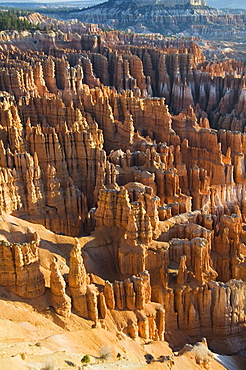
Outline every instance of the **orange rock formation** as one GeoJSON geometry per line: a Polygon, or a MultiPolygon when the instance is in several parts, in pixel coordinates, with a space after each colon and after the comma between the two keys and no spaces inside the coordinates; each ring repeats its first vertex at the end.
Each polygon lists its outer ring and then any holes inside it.
{"type": "MultiPolygon", "coordinates": [[[[97,37],[85,29],[80,36],[65,30],[58,33],[24,35],[1,42],[0,115],[0,210],[37,224],[41,224],[55,233],[80,237],[64,261],[69,268],[68,278],[63,276],[56,259],[51,263],[50,288],[50,301],[57,314],[69,317],[72,308],[81,316],[103,327],[106,315],[113,317],[120,311],[127,311],[125,321],[118,329],[132,338],[140,337],[146,340],[168,340],[173,348],[181,347],[188,340],[193,343],[206,337],[211,348],[220,352],[234,353],[246,348],[245,331],[246,267],[246,190],[245,167],[246,141],[244,132],[245,96],[244,67],[240,62],[230,61],[213,64],[207,62],[196,44],[187,41],[184,46],[178,41],[171,45],[169,41],[98,31],[97,37]],[[88,240],[85,236],[92,232],[94,236],[88,240]]],[[[1,241],[0,284],[22,297],[29,298],[41,296],[46,290],[41,272],[37,242],[20,245],[1,241]]]]}

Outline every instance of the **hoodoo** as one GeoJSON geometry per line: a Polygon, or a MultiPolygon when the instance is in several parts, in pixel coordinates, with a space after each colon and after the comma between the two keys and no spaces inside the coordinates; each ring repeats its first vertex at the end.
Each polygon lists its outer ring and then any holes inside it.
{"type": "Polygon", "coordinates": [[[151,362],[163,363],[163,369],[200,369],[223,370],[222,365],[216,363],[210,350],[225,355],[246,354],[246,108],[245,67],[243,62],[230,59],[219,61],[207,60],[195,40],[111,31],[75,22],[70,24],[54,20],[52,31],[0,32],[0,319],[1,346],[0,369],[46,369],[39,362],[52,353],[56,369],[77,368],[91,356],[92,365],[104,359],[108,370],[118,367],[133,369],[151,362]],[[105,353],[105,343],[113,348],[105,353]]]}

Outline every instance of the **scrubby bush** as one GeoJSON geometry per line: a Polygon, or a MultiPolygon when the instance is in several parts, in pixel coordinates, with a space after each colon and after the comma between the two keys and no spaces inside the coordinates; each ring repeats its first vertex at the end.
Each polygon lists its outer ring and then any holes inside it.
{"type": "Polygon", "coordinates": [[[88,363],[90,363],[90,356],[88,355],[84,355],[81,360],[81,361],[83,364],[88,363]]]}

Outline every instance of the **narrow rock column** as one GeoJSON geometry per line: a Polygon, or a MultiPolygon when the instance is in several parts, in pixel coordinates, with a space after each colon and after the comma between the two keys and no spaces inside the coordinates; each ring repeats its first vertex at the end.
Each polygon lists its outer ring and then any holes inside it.
{"type": "Polygon", "coordinates": [[[83,317],[88,317],[87,302],[86,296],[87,288],[87,279],[86,272],[81,253],[81,249],[80,246],[79,241],[76,237],[76,244],[72,249],[70,255],[70,267],[68,280],[71,293],[72,297],[72,302],[73,306],[79,314],[83,317]]]}
{"type": "Polygon", "coordinates": [[[67,317],[71,316],[71,300],[69,296],[65,293],[66,284],[62,275],[58,267],[56,258],[55,258],[50,267],[51,271],[50,280],[50,286],[52,295],[51,296],[52,301],[52,305],[55,310],[55,312],[62,316],[67,317]]]}

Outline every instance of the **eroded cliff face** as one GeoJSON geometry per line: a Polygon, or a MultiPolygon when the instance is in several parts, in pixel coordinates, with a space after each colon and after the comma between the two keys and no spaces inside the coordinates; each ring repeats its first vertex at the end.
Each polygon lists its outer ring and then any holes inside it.
{"type": "Polygon", "coordinates": [[[50,275],[45,284],[40,268],[37,240],[27,245],[2,242],[2,266],[0,270],[1,285],[24,298],[40,297],[49,289],[50,304],[58,315],[69,317],[73,308],[79,316],[92,320],[96,326],[106,327],[105,321],[109,316],[114,326],[119,312],[125,318],[117,329],[131,338],[141,337],[145,340],[168,340],[174,349],[180,347],[187,341],[195,342],[205,336],[213,349],[221,352],[232,353],[245,349],[246,249],[246,192],[245,167],[246,141],[244,132],[244,68],[241,62],[229,61],[213,64],[207,62],[197,45],[191,42],[182,43],[178,39],[172,46],[169,41],[113,32],[100,32],[95,36],[86,28],[80,35],[72,32],[10,36],[2,37],[0,67],[0,205],[1,213],[9,213],[37,224],[41,224],[55,233],[80,237],[65,258],[68,275],[64,276],[56,255],[50,262],[50,275]],[[92,232],[94,236],[89,241],[83,236],[92,232]]]}
{"type": "Polygon", "coordinates": [[[0,284],[19,296],[23,298],[36,298],[44,294],[45,290],[45,283],[43,275],[40,269],[40,264],[38,254],[37,241],[23,244],[17,243],[9,243],[2,240],[0,245],[1,251],[0,284]]]}
{"type": "MultiPolygon", "coordinates": [[[[244,11],[224,11],[206,6],[206,2],[193,1],[195,2],[181,1],[178,4],[173,1],[153,2],[155,1],[138,1],[134,0],[130,1],[119,1],[111,0],[85,9],[71,11],[70,14],[65,14],[63,19],[78,19],[83,22],[95,23],[125,31],[130,30],[133,32],[146,33],[159,33],[165,35],[170,35],[182,33],[186,36],[201,36],[209,39],[213,38],[222,39],[236,37],[242,37],[245,33],[245,21],[246,19],[244,11]]],[[[239,8],[243,8],[232,3],[230,7],[239,8]]],[[[217,7],[221,8],[221,4],[217,7]]]]}

